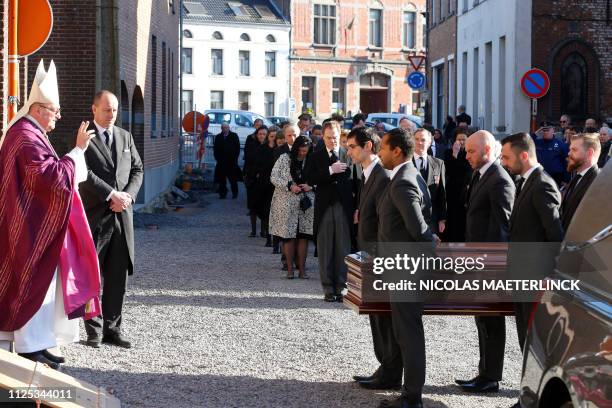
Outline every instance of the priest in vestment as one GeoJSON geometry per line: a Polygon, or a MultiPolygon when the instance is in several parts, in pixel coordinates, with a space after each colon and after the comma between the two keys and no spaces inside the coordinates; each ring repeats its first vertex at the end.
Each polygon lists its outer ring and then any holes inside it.
{"type": "Polygon", "coordinates": [[[99,296],[100,288],[99,267],[95,248],[78,190],[78,183],[88,178],[84,155],[92,135],[87,130],[89,122],[82,122],[76,137],[76,147],[60,159],[49,142],[48,135],[61,117],[55,64],[52,60],[47,72],[40,61],[27,102],[10,123],[0,145],[0,341],[12,341],[16,352],[24,357],[58,368],[63,359],[50,353],[47,349],[79,340],[78,317],[90,318],[100,313],[99,296]]]}

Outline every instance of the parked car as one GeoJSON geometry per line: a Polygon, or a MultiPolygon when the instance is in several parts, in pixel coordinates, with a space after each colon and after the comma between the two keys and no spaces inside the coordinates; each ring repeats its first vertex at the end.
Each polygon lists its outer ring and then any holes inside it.
{"type": "MultiPolygon", "coordinates": [[[[352,129],[353,125],[352,123],[352,119],[345,119],[343,126],[344,129],[348,129],[348,130],[352,129]]],[[[384,122],[382,122],[386,131],[388,131],[394,128],[396,127],[388,123],[384,122]]],[[[373,127],[377,124],[373,122],[365,122],[365,127],[369,128],[373,127]]]]}
{"type": "Polygon", "coordinates": [[[267,117],[267,118],[273,125],[280,126],[281,123],[284,122],[289,122],[292,120],[288,117],[280,116],[270,116],[272,117],[267,117]]]}
{"type": "Polygon", "coordinates": [[[552,278],[557,279],[580,279],[579,291],[549,291],[542,293],[542,302],[534,304],[525,346],[520,396],[520,405],[524,408],[612,407],[612,212],[610,208],[612,185],[612,164],[609,162],[591,185],[580,204],[568,229],[552,278]]]}
{"type": "Polygon", "coordinates": [[[372,113],[367,116],[367,121],[375,123],[378,122],[384,122],[389,124],[396,128],[399,126],[399,121],[404,117],[408,119],[414,123],[418,128],[422,128],[423,123],[423,119],[421,117],[413,115],[398,113],[372,113]]]}
{"type": "Polygon", "coordinates": [[[241,145],[244,146],[247,136],[253,133],[255,129],[253,126],[255,119],[261,119],[267,127],[271,126],[272,124],[269,120],[262,116],[253,112],[236,110],[214,109],[203,112],[209,116],[210,122],[208,132],[214,135],[221,132],[221,123],[228,122],[230,126],[230,130],[238,134],[241,145]]]}

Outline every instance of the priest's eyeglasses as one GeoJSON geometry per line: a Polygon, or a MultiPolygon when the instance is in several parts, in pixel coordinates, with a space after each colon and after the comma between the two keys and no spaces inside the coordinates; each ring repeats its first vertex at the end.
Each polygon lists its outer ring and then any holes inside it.
{"type": "Polygon", "coordinates": [[[40,106],[48,110],[53,113],[53,114],[57,116],[61,116],[61,108],[53,109],[47,106],[41,104],[40,106]]]}

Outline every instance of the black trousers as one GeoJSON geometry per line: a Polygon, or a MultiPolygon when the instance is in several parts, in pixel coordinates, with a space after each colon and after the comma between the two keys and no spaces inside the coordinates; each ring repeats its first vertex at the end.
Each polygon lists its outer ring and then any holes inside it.
{"type": "Polygon", "coordinates": [[[228,178],[230,183],[232,194],[233,196],[237,196],[238,192],[237,176],[235,171],[222,168],[218,168],[217,171],[217,179],[219,183],[219,187],[218,192],[220,197],[225,197],[228,191],[226,183],[227,183],[228,178]]]}
{"type": "Polygon", "coordinates": [[[475,319],[478,332],[479,348],[480,359],[479,360],[479,375],[493,381],[501,381],[503,372],[506,333],[504,316],[476,316],[475,319]]]}
{"type": "Polygon", "coordinates": [[[375,374],[379,378],[383,381],[398,382],[402,379],[403,368],[401,351],[396,339],[393,331],[392,316],[383,314],[377,315],[369,315],[375,355],[380,365],[375,374]]]}
{"type": "Polygon", "coordinates": [[[102,290],[101,301],[102,315],[85,321],[85,327],[88,337],[100,337],[110,334],[117,334],[121,333],[122,310],[126,288],[128,272],[130,265],[130,258],[126,240],[119,215],[114,215],[114,225],[99,236],[96,245],[101,270],[102,290]]]}
{"type": "Polygon", "coordinates": [[[422,391],[425,381],[426,364],[425,357],[425,342],[423,325],[422,321],[423,303],[391,302],[392,318],[392,325],[396,340],[400,347],[403,366],[404,380],[402,391],[402,395],[411,398],[420,399],[422,395],[422,391]]]}
{"type": "Polygon", "coordinates": [[[527,335],[528,328],[528,324],[533,304],[529,302],[514,302],[516,325],[517,333],[520,347],[523,352],[527,335]]]}

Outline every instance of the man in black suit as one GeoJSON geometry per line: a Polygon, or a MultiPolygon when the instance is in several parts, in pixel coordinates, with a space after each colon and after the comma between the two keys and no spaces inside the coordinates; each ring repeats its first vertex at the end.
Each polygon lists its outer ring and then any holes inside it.
{"type": "MultiPolygon", "coordinates": [[[[520,175],[510,223],[510,245],[508,257],[508,268],[513,275],[516,271],[530,280],[542,278],[551,272],[554,265],[554,257],[558,249],[558,245],[537,245],[543,243],[561,243],[564,234],[559,213],[561,195],[554,180],[544,170],[537,161],[535,144],[531,136],[525,133],[519,133],[506,137],[502,142],[502,163],[512,174],[520,175]]],[[[515,303],[517,331],[521,348],[524,346],[531,307],[531,303],[515,303]]]]}
{"type": "Polygon", "coordinates": [[[103,90],[95,94],[92,108],[94,119],[91,129],[95,130],[96,135],[91,140],[92,146],[84,153],[88,171],[88,179],[80,184],[80,191],[98,255],[103,284],[102,295],[102,315],[86,321],[85,326],[88,337],[87,344],[95,348],[99,347],[101,341],[127,348],[132,346],[121,332],[122,310],[128,275],[134,274],[134,238],[132,205],[135,201],[143,179],[143,166],[131,134],[125,130],[114,125],[117,115],[118,101],[115,95],[108,91],[103,90]]]}
{"type": "Polygon", "coordinates": [[[324,300],[328,302],[342,302],[346,284],[347,272],[344,257],[350,253],[351,245],[351,228],[353,217],[353,199],[350,167],[347,165],[348,157],[345,149],[340,146],[340,126],[335,120],[323,124],[323,138],[326,148],[320,151],[312,153],[308,173],[308,185],[316,185],[314,216],[314,231],[316,238],[321,281],[324,291],[324,300]]]}
{"type": "Polygon", "coordinates": [[[460,105],[458,108],[458,114],[456,117],[455,121],[459,127],[460,123],[464,123],[468,125],[469,126],[471,125],[472,121],[471,117],[464,111],[466,111],[466,107],[464,105],[460,105]]]}
{"type": "Polygon", "coordinates": [[[229,179],[232,192],[232,198],[236,200],[238,193],[238,180],[240,171],[237,162],[240,155],[240,142],[237,134],[230,131],[229,123],[225,122],[221,126],[221,132],[215,138],[213,148],[214,157],[216,161],[215,174],[214,178],[219,184],[218,194],[221,199],[225,199],[227,195],[227,179],[229,179]]]}
{"type": "MultiPolygon", "coordinates": [[[[347,140],[348,153],[354,163],[363,168],[362,183],[358,197],[358,205],[354,215],[354,222],[357,226],[357,237],[358,249],[373,256],[377,255],[375,245],[378,238],[378,225],[377,204],[389,182],[389,174],[381,165],[377,155],[380,145],[380,139],[378,135],[363,128],[355,128],[349,134],[347,140]]],[[[370,376],[356,376],[352,377],[364,388],[371,389],[389,389],[401,387],[402,371],[401,352],[393,333],[392,320],[391,316],[382,314],[372,314],[369,316],[375,355],[380,365],[374,374],[370,376]]]]}
{"type": "Polygon", "coordinates": [[[572,137],[568,158],[568,163],[567,170],[571,173],[576,172],[568,185],[564,190],[562,195],[561,212],[561,220],[564,231],[567,231],[574,214],[584,195],[598,174],[599,170],[597,163],[601,148],[600,142],[597,134],[593,133],[582,133],[572,137]]]}
{"type": "MultiPolygon", "coordinates": [[[[381,245],[388,243],[434,243],[434,237],[423,214],[428,212],[429,203],[419,184],[420,175],[412,162],[415,143],[412,135],[404,129],[396,128],[384,135],[379,156],[383,165],[387,170],[391,170],[390,181],[377,207],[378,221],[378,240],[381,245]]],[[[394,400],[383,400],[379,407],[408,408],[422,408],[422,391],[425,381],[425,343],[422,319],[423,304],[418,302],[392,302],[391,303],[393,329],[396,340],[400,347],[404,374],[404,380],[401,396],[394,400]]],[[[386,249],[376,252],[385,253],[386,249]]]]}
{"type": "Polygon", "coordinates": [[[443,233],[445,229],[447,206],[445,182],[446,178],[445,169],[445,165],[443,161],[432,156],[426,153],[432,144],[432,135],[427,129],[419,129],[414,133],[415,141],[415,151],[412,161],[415,166],[427,184],[432,204],[430,228],[434,234],[443,233]]]}
{"type": "MultiPolygon", "coordinates": [[[[487,131],[478,131],[469,137],[466,142],[466,158],[474,171],[467,193],[466,212],[466,242],[507,242],[509,234],[509,223],[515,191],[514,182],[507,172],[497,161],[497,143],[493,135],[487,131]]],[[[499,388],[499,382],[502,378],[505,346],[505,316],[475,316],[478,333],[480,358],[477,376],[470,380],[455,380],[466,392],[497,392],[499,388]]]]}

